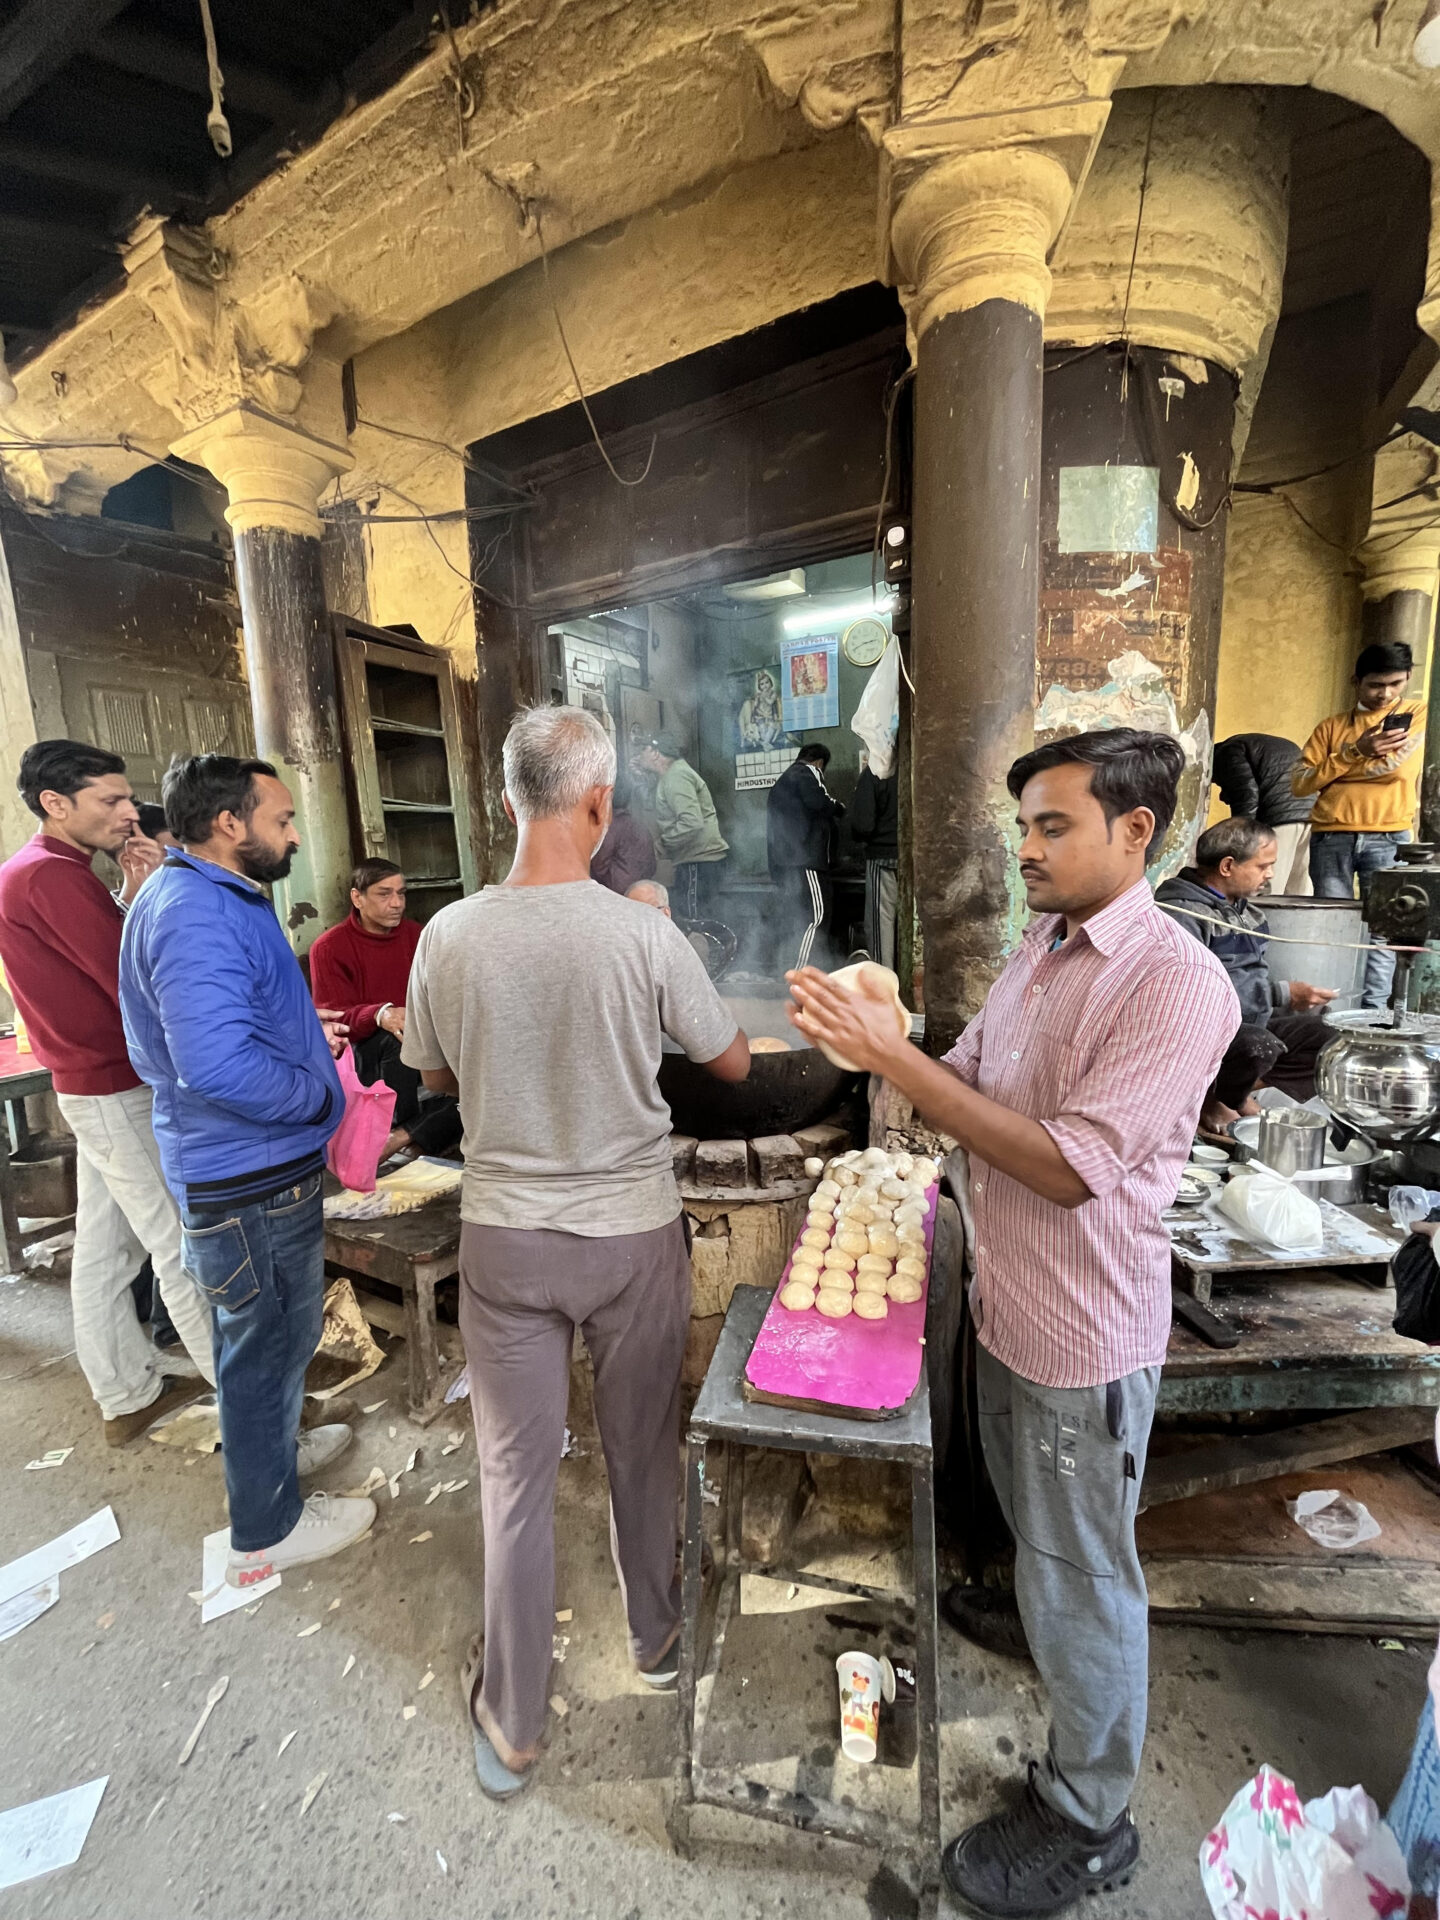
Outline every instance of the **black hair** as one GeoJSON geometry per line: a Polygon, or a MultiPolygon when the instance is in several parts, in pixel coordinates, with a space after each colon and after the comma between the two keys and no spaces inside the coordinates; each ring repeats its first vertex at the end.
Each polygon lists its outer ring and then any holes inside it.
{"type": "Polygon", "coordinates": [[[1216,872],[1224,858],[1231,857],[1240,865],[1255,857],[1263,846],[1276,840],[1274,829],[1240,814],[1216,823],[1202,834],[1196,844],[1194,865],[1203,872],[1216,872]]]}
{"type": "Polygon", "coordinates": [[[82,788],[99,777],[125,773],[125,761],[121,756],[95,746],[66,739],[49,739],[32,744],[21,757],[17,787],[28,809],[38,817],[45,818],[39,795],[49,790],[71,798],[82,788]]]}
{"type": "Polygon", "coordinates": [[[175,759],[163,777],[162,792],[167,827],[183,845],[199,845],[210,838],[219,814],[228,811],[247,822],[260,798],[254,782],[259,775],[275,777],[274,765],[257,758],[240,758],[219,754],[202,754],[175,759]]]}
{"type": "Polygon", "coordinates": [[[1171,735],[1122,727],[1084,733],[1055,740],[1015,760],[1007,776],[1008,791],[1018,801],[1027,782],[1036,775],[1061,765],[1078,764],[1090,767],[1090,791],[1102,806],[1108,826],[1121,814],[1144,806],[1154,814],[1155,827],[1146,856],[1159,845],[1175,813],[1178,781],[1184,769],[1184,753],[1178,741],[1171,735]]]}
{"type": "Polygon", "coordinates": [[[397,864],[382,857],[373,857],[362,861],[355,866],[349,879],[352,890],[364,893],[384,879],[397,876],[403,877],[403,869],[397,864]]]}
{"type": "Polygon", "coordinates": [[[822,743],[817,742],[807,744],[801,747],[796,757],[799,762],[817,764],[823,768],[828,765],[832,757],[831,749],[822,743]]]}
{"type": "Polygon", "coordinates": [[[160,831],[169,831],[163,805],[153,802],[137,802],[140,832],[153,839],[160,831]]]}
{"type": "Polygon", "coordinates": [[[1410,644],[1403,642],[1376,642],[1363,648],[1357,658],[1353,677],[1357,681],[1372,675],[1385,675],[1403,672],[1408,675],[1413,671],[1413,656],[1410,644]]]}

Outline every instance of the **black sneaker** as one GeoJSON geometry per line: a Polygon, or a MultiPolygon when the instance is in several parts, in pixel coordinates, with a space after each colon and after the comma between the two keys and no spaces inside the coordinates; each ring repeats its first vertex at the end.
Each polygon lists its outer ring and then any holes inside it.
{"type": "Polygon", "coordinates": [[[958,1583],[948,1588],[941,1597],[940,1610],[947,1623],[962,1636],[989,1651],[1017,1659],[1034,1660],[1013,1593],[958,1583]]]}
{"type": "Polygon", "coordinates": [[[1129,1882],[1140,1852],[1138,1831],[1128,1810],[1105,1832],[1096,1833],[1062,1816],[1036,1793],[1033,1770],[1019,1804],[966,1830],[948,1845],[941,1860],[946,1884],[968,1911],[989,1920],[1028,1920],[1061,1912],[1085,1895],[1116,1890],[1129,1882]]]}

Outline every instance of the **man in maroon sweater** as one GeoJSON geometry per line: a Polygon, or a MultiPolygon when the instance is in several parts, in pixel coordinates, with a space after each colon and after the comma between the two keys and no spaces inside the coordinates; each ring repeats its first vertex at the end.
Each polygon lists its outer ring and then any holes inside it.
{"type": "Polygon", "coordinates": [[[358,1075],[367,1086],[380,1078],[396,1092],[395,1125],[384,1154],[410,1149],[420,1153],[443,1153],[458,1143],[462,1130],[457,1101],[446,1096],[424,1097],[419,1073],[400,1062],[409,974],[422,928],[405,917],[406,883],[402,869],[390,860],[374,858],[361,862],[352,873],[350,917],[317,937],[309,952],[311,991],[317,1005],[340,1011],[348,1027],[358,1075]]]}
{"type": "Polygon", "coordinates": [[[140,832],[138,815],[121,757],[86,744],[51,739],[30,747],[22,757],[18,786],[27,806],[41,821],[40,831],[0,868],[0,954],[10,992],[26,1024],[35,1057],[51,1072],[60,1112],[76,1137],[78,1202],[71,1279],[76,1355],[101,1411],[107,1441],[118,1445],[136,1436],[184,1395],[163,1377],[173,1360],[153,1347],[139,1325],[129,1285],[148,1252],[166,1307],[198,1370],[213,1384],[210,1314],[198,1290],[182,1269],[179,1212],[163,1178],[150,1120],[151,1096],[128,1058],[118,999],[118,964],[124,905],[158,862],[159,849],[140,832]],[[117,857],[126,881],[118,903],[91,868],[92,856],[100,850],[117,857]]]}

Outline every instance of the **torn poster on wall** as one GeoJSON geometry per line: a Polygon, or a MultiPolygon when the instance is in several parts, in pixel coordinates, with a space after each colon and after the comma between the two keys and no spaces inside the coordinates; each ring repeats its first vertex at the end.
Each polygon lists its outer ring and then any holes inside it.
{"type": "Polygon", "coordinates": [[[1099,689],[1106,683],[1112,658],[1134,649],[1154,662],[1180,709],[1185,711],[1193,578],[1192,555],[1178,547],[1147,554],[1062,554],[1048,542],[1044,548],[1036,650],[1037,702],[1052,682],[1073,689],[1099,689]]]}
{"type": "Polygon", "coordinates": [[[1059,478],[1057,542],[1061,553],[1151,553],[1159,546],[1159,469],[1152,466],[1106,466],[1061,467],[1059,478]]]}

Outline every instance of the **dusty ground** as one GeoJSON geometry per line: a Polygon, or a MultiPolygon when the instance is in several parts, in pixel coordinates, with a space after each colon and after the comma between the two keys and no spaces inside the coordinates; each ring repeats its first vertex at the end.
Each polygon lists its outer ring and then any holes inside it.
{"type": "MultiPolygon", "coordinates": [[[[79,1863],[0,1896],[0,1920],[164,1920],[201,1913],[223,1920],[390,1920],[404,1912],[519,1920],[641,1920],[690,1913],[726,1920],[786,1913],[849,1920],[909,1912],[905,1894],[870,1855],[717,1814],[698,1817],[696,1859],[680,1862],[665,1843],[674,1701],[646,1695],[625,1667],[622,1623],[608,1558],[601,1468],[594,1450],[561,1466],[558,1605],[575,1612],[554,1690],[568,1704],[534,1789],[514,1807],[493,1808],[475,1788],[454,1675],[479,1609],[474,1440],[459,1410],[423,1433],[404,1420],[402,1371],[392,1361],[356,1394],[362,1404],[387,1399],[327,1478],[333,1488],[359,1485],[374,1462],[393,1472],[418,1443],[422,1460],[361,1548],[288,1579],[258,1607],[201,1628],[195,1603],[202,1535],[224,1521],[219,1463],[146,1443],[110,1452],[72,1356],[69,1329],[64,1285],[47,1278],[0,1288],[0,1561],[30,1549],[110,1502],[123,1539],[63,1577],[60,1604],[0,1649],[0,1808],[109,1774],[111,1782],[79,1863]],[[175,1759],[219,1675],[231,1682],[187,1768],[175,1759]],[[26,1460],[74,1444],[63,1468],[27,1474],[26,1460]],[[440,1477],[468,1477],[468,1487],[424,1504],[440,1477]],[[302,1819],[301,1795],[322,1771],[325,1785],[302,1819]]],[[[1387,1652],[1367,1641],[1161,1629],[1154,1637],[1150,1745],[1136,1803],[1146,1859],[1128,1893],[1086,1907],[1095,1920],[1203,1920],[1195,1851],[1205,1830],[1261,1759],[1295,1776],[1306,1795],[1358,1779],[1385,1805],[1401,1774],[1421,1701],[1428,1649],[1387,1652]]],[[[729,1719],[760,1762],[791,1754],[827,1775],[836,1732],[823,1612],[741,1621],[734,1634],[729,1719]]],[[[946,1835],[981,1810],[1043,1740],[1043,1707],[1030,1669],[976,1652],[943,1630],[946,1835]]],[[[897,1789],[897,1775],[836,1765],[835,1790],[897,1789]]]]}

